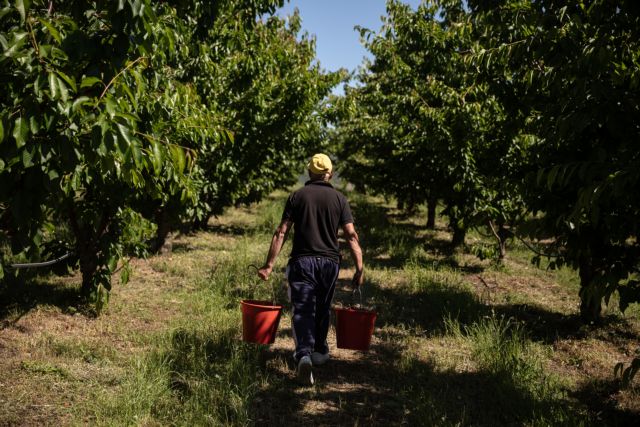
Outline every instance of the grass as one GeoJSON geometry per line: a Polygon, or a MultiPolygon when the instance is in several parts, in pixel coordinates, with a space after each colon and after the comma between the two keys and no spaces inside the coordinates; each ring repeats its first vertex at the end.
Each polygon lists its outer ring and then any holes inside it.
{"type": "MultiPolygon", "coordinates": [[[[428,231],[423,209],[411,216],[395,210],[383,200],[354,194],[350,195],[366,259],[365,305],[376,308],[378,316],[371,349],[366,353],[335,349],[335,332],[330,331],[331,363],[315,370],[317,385],[309,388],[296,383],[291,358],[293,347],[289,317],[283,315],[277,340],[272,346],[254,346],[241,341],[239,299],[275,299],[289,307],[282,284],[289,243],[285,245],[270,283],[261,283],[249,265],[262,263],[287,193],[276,193],[261,204],[247,208],[234,209],[212,222],[209,231],[177,237],[171,254],[133,262],[134,274],[129,285],[115,284],[110,306],[98,319],[90,316],[72,300],[79,278],[40,277],[2,303],[0,339],[0,424],[40,425],[281,425],[294,423],[340,425],[632,425],[640,420],[639,387],[623,390],[612,376],[615,362],[629,363],[639,342],[640,326],[633,308],[624,317],[612,310],[603,327],[582,327],[577,318],[576,272],[566,269],[551,271],[532,266],[522,245],[514,244],[503,266],[480,260],[468,251],[450,252],[447,244],[450,236],[443,223],[428,231]]],[[[353,270],[346,248],[335,299],[336,304],[350,304],[349,280],[353,270]]],[[[481,235],[470,233],[469,246],[491,243],[481,235]]]]}
{"type": "Polygon", "coordinates": [[[556,376],[545,372],[544,365],[548,360],[552,350],[548,347],[533,342],[529,339],[524,325],[509,318],[499,317],[493,314],[466,326],[461,325],[457,319],[446,318],[447,332],[458,339],[461,345],[468,345],[472,350],[472,357],[477,366],[478,371],[493,378],[489,388],[485,390],[495,402],[487,412],[494,412],[487,421],[491,419],[516,420],[520,422],[528,421],[534,424],[547,424],[551,422],[555,425],[584,425],[584,421],[577,417],[577,411],[573,413],[565,408],[566,396],[565,388],[556,376]],[[509,402],[509,405],[500,405],[499,402],[509,402]]]}

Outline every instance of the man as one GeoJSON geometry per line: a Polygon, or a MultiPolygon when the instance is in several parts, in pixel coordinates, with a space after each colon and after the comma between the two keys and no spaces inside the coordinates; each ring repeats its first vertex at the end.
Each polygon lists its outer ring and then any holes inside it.
{"type": "Polygon", "coordinates": [[[350,207],[345,196],[334,188],[329,182],[333,174],[332,164],[328,156],[321,154],[315,154],[308,164],[309,179],[303,188],[291,194],[286,203],[281,222],[273,236],[265,265],[257,271],[262,280],[268,280],[277,257],[293,224],[294,229],[293,245],[287,269],[287,278],[289,283],[293,308],[293,332],[296,348],[294,358],[297,364],[297,375],[304,383],[313,384],[312,365],[323,365],[329,358],[329,349],[326,340],[330,322],[330,308],[339,271],[340,255],[338,241],[338,229],[342,228],[354,262],[356,270],[352,280],[352,287],[357,288],[363,284],[363,266],[362,253],[354,226],[350,207]]]}

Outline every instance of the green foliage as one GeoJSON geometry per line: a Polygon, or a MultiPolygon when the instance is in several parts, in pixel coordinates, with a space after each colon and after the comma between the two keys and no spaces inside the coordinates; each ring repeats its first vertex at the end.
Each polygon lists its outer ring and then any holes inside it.
{"type": "Polygon", "coordinates": [[[441,199],[445,204],[444,214],[449,217],[451,227],[456,231],[455,244],[461,244],[467,229],[492,221],[502,226],[515,221],[523,211],[522,200],[515,188],[517,184],[504,179],[517,174],[523,159],[524,145],[504,129],[507,113],[491,92],[491,85],[476,78],[477,74],[462,52],[469,52],[475,44],[473,21],[460,2],[425,2],[415,11],[398,1],[389,1],[385,24],[378,34],[361,28],[366,46],[374,56],[373,62],[366,64],[359,76],[360,85],[347,88],[345,97],[337,102],[335,117],[337,129],[333,137],[350,166],[344,175],[362,187],[414,204],[441,199]]]}
{"type": "MultiPolygon", "coordinates": [[[[47,224],[66,223],[73,236],[65,243],[76,252],[83,278],[83,291],[96,301],[98,310],[106,303],[116,265],[125,256],[144,256],[151,228],[140,216],[157,223],[154,248],[160,246],[169,231],[184,222],[205,224],[210,215],[234,203],[256,201],[275,188],[290,184],[301,161],[321,139],[322,114],[314,114],[340,75],[324,73],[314,61],[314,41],[304,34],[299,40],[300,20],[295,15],[288,24],[278,17],[261,17],[284,3],[278,0],[242,0],[212,4],[198,0],[163,2],[146,0],[70,2],[61,3],[38,0],[31,2],[2,3],[0,31],[0,82],[0,244],[7,244],[12,255],[36,260],[42,256],[47,224]]],[[[127,281],[129,269],[124,267],[120,279],[127,281]]]]}
{"type": "MultiPolygon", "coordinates": [[[[110,289],[110,273],[127,245],[121,232],[128,215],[126,210],[137,193],[153,191],[154,166],[163,162],[179,167],[176,145],[168,143],[157,146],[141,137],[138,101],[144,95],[153,74],[153,65],[171,53],[165,39],[171,30],[157,31],[158,17],[149,2],[134,1],[108,4],[97,2],[55,4],[46,2],[16,3],[15,9],[6,5],[1,31],[4,53],[0,60],[4,74],[0,118],[13,140],[5,140],[0,149],[3,167],[0,171],[0,200],[9,207],[2,212],[2,228],[7,230],[14,253],[24,252],[29,258],[39,253],[43,235],[43,226],[47,221],[68,222],[75,238],[75,250],[80,260],[84,289],[86,293],[110,289]]],[[[188,176],[181,169],[177,180],[188,181],[188,176]]]]}
{"type": "MultiPolygon", "coordinates": [[[[523,194],[531,210],[544,212],[539,234],[553,235],[561,257],[560,261],[580,270],[581,281],[582,315],[591,321],[599,317],[601,301],[607,302],[612,293],[638,271],[640,250],[637,240],[640,200],[635,189],[639,183],[637,139],[638,135],[638,107],[640,65],[638,61],[640,24],[637,2],[626,1],[614,3],[598,0],[578,3],[500,1],[490,7],[484,2],[468,2],[478,26],[484,29],[483,36],[470,58],[488,78],[495,79],[500,77],[496,62],[510,70],[511,82],[501,84],[497,93],[503,103],[526,118],[519,132],[536,136],[529,149],[528,168],[530,172],[524,182],[523,194]]],[[[640,295],[629,287],[621,288],[621,310],[640,295]]]]}
{"type": "Polygon", "coordinates": [[[194,82],[203,98],[208,100],[222,112],[224,127],[231,132],[224,148],[225,156],[221,157],[214,151],[204,153],[201,163],[206,180],[202,190],[202,199],[211,213],[219,213],[223,207],[232,204],[258,201],[276,188],[283,188],[294,183],[300,172],[303,159],[320,146],[323,135],[321,114],[317,114],[319,103],[339,81],[340,73],[325,74],[315,61],[315,41],[306,34],[299,35],[300,19],[297,14],[289,18],[289,22],[274,16],[258,20],[238,29],[233,17],[238,13],[238,5],[232,4],[222,10],[212,29],[213,45],[200,47],[202,53],[193,63],[194,82]]]}
{"type": "Polygon", "coordinates": [[[582,316],[591,322],[599,317],[602,302],[608,302],[613,292],[620,291],[621,310],[640,297],[633,279],[640,269],[639,221],[640,152],[637,148],[640,111],[640,30],[639,5],[632,1],[613,2],[602,0],[582,2],[501,0],[497,1],[426,1],[415,11],[397,1],[388,1],[388,15],[380,32],[361,30],[365,45],[374,56],[359,73],[359,84],[346,89],[344,98],[336,100],[334,140],[350,168],[342,174],[363,188],[414,204],[433,198],[443,200],[456,243],[462,243],[467,228],[489,225],[499,245],[499,256],[504,257],[505,244],[527,212],[538,215],[538,229],[528,232],[529,237],[553,240],[554,265],[569,265],[581,273],[582,316]]]}

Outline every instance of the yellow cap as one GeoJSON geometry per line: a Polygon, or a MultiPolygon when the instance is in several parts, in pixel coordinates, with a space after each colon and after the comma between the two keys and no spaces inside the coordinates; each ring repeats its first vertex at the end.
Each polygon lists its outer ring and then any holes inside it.
{"type": "Polygon", "coordinates": [[[324,154],[318,153],[313,156],[309,162],[307,166],[309,171],[313,173],[318,175],[327,173],[331,173],[332,169],[332,164],[330,158],[324,154]]]}

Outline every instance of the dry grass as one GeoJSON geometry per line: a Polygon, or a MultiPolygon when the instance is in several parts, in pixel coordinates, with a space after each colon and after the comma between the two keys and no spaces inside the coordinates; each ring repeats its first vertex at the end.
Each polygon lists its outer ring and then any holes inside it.
{"type": "MultiPolygon", "coordinates": [[[[334,329],[328,335],[333,357],[328,365],[314,369],[318,384],[310,389],[297,384],[291,364],[293,346],[289,316],[283,316],[275,344],[260,349],[240,343],[238,300],[250,292],[268,297],[270,288],[260,284],[243,266],[261,261],[267,251],[272,223],[278,219],[284,192],[257,207],[234,209],[212,222],[210,231],[175,238],[172,254],[133,261],[134,274],[128,285],[115,284],[109,308],[98,319],[86,314],[73,298],[79,277],[38,279],[13,301],[6,301],[0,328],[0,425],[135,424],[139,425],[234,424],[400,425],[521,425],[576,424],[623,425],[640,421],[638,387],[622,390],[612,375],[615,363],[629,362],[640,344],[640,323],[637,318],[622,318],[613,309],[604,327],[584,327],[577,319],[578,300],[573,272],[539,270],[529,263],[527,254],[518,247],[501,268],[463,252],[450,254],[447,249],[448,232],[441,222],[435,231],[424,229],[425,213],[407,217],[378,199],[353,198],[353,204],[367,260],[366,304],[376,307],[379,315],[370,351],[365,353],[336,349],[334,329]],[[493,319],[505,319],[519,334],[515,342],[518,372],[490,361],[479,351],[479,339],[503,339],[483,331],[493,319]],[[507,402],[496,399],[501,392],[514,397],[507,402]],[[526,381],[545,385],[544,394],[526,381]]],[[[347,258],[339,278],[336,303],[349,303],[352,266],[347,258]]],[[[287,255],[281,254],[274,283],[280,283],[287,255]]]]}

